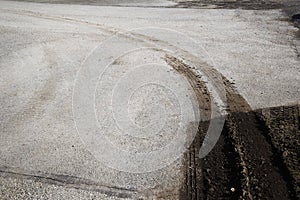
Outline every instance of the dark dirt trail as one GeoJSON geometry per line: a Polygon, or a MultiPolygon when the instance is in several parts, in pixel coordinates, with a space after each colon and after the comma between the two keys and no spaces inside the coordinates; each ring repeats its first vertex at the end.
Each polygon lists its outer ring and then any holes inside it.
{"type": "MultiPolygon", "coordinates": [[[[199,158],[199,151],[209,125],[209,121],[200,122],[197,135],[185,156],[184,170],[185,178],[181,193],[181,199],[291,199],[295,199],[299,198],[299,134],[299,106],[275,108],[269,108],[268,115],[265,114],[266,109],[253,111],[245,99],[240,95],[236,91],[232,84],[223,76],[226,92],[228,107],[228,115],[220,138],[217,144],[207,157],[201,160],[199,158]],[[283,109],[282,114],[278,114],[278,109],[283,109]]],[[[175,57],[167,56],[166,61],[176,70],[187,78],[193,88],[198,100],[201,110],[206,110],[206,115],[210,115],[210,96],[205,85],[198,76],[191,71],[187,65],[175,57]]]]}

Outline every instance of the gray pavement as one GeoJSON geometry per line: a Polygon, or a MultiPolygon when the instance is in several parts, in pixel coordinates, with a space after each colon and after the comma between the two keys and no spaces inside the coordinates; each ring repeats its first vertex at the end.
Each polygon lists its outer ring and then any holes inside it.
{"type": "MultiPolygon", "coordinates": [[[[295,36],[298,30],[287,18],[280,9],[263,10],[211,9],[148,8],[77,5],[44,4],[7,1],[0,1],[0,89],[0,199],[118,199],[122,198],[167,199],[178,199],[183,177],[181,151],[173,155],[174,150],[161,153],[162,159],[151,161],[148,153],[164,147],[182,130],[187,130],[192,122],[197,121],[193,112],[194,97],[188,82],[184,79],[165,62],[164,56],[168,50],[189,63],[194,56],[220,72],[235,85],[240,94],[245,98],[253,109],[292,104],[299,104],[300,90],[300,78],[299,41],[295,36]],[[145,157],[133,157],[138,154],[121,154],[125,152],[145,153],[145,157]],[[119,150],[115,152],[105,148],[107,143],[109,147],[117,146],[119,150]],[[123,110],[124,103],[128,103],[127,111],[123,110]],[[108,138],[110,143],[103,142],[103,137],[108,138]],[[132,122],[138,129],[128,126],[132,122]],[[107,66],[105,61],[114,61],[107,66]],[[133,34],[125,33],[133,29],[133,34]],[[125,96],[127,101],[121,101],[125,96]]],[[[168,1],[155,1],[152,5],[170,6],[175,4],[168,1]]],[[[144,1],[140,1],[138,5],[150,5],[144,1]]],[[[136,4],[128,1],[121,5],[136,4]]]]}

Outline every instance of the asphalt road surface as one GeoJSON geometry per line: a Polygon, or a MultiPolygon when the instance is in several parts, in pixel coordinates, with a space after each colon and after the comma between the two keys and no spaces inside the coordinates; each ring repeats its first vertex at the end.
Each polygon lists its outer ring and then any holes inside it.
{"type": "Polygon", "coordinates": [[[252,199],[300,199],[300,169],[299,160],[300,126],[299,107],[300,87],[300,47],[299,20],[295,17],[300,11],[298,1],[194,1],[140,0],[88,1],[64,0],[4,1],[0,0],[0,199],[252,199]]]}

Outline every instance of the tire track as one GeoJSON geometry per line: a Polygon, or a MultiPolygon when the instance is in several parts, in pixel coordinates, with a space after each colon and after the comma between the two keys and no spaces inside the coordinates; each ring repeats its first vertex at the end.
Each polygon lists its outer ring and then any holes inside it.
{"type": "MultiPolygon", "coordinates": [[[[201,61],[194,55],[169,43],[150,36],[134,33],[123,33],[118,36],[160,47],[167,48],[181,53],[187,64],[175,57],[170,56],[166,56],[165,60],[177,71],[186,77],[194,90],[201,109],[205,111],[205,116],[209,117],[211,112],[209,107],[211,102],[210,95],[204,83],[199,75],[192,71],[190,65],[197,66],[214,86],[217,90],[221,91],[223,86],[218,85],[218,81],[221,81],[225,86],[229,114],[221,137],[213,152],[203,160],[198,159],[198,153],[208,127],[209,121],[200,122],[197,135],[185,156],[184,170],[185,178],[181,193],[181,199],[257,199],[279,199],[296,198],[294,189],[291,187],[290,180],[283,177],[279,165],[285,165],[284,160],[278,160],[276,165],[272,165],[274,154],[274,148],[278,149],[278,147],[267,141],[265,135],[270,133],[263,128],[265,122],[259,119],[247,102],[235,89],[225,77],[206,63],[201,61]]],[[[99,24],[65,17],[49,16],[28,11],[26,14],[31,16],[51,20],[83,24],[96,27],[110,34],[115,34],[120,31],[114,28],[109,28],[99,24]]]]}
{"type": "Polygon", "coordinates": [[[112,186],[101,185],[94,181],[77,177],[67,175],[57,174],[47,174],[40,172],[24,172],[23,170],[13,169],[9,167],[0,167],[0,176],[6,178],[6,177],[22,179],[27,179],[41,182],[41,183],[58,185],[59,186],[63,186],[68,188],[72,188],[90,191],[94,191],[102,193],[107,195],[116,197],[121,198],[133,198],[137,191],[125,188],[121,188],[112,186]]]}
{"type": "MultiPolygon", "coordinates": [[[[264,136],[269,134],[262,126],[266,123],[258,118],[256,112],[252,111],[248,103],[235,89],[226,78],[222,76],[226,91],[228,102],[228,114],[221,138],[212,153],[202,161],[198,157],[198,151],[208,126],[208,122],[201,122],[196,137],[185,156],[184,170],[185,174],[185,178],[180,197],[182,199],[280,199],[295,199],[295,192],[289,180],[285,177],[286,173],[278,166],[285,165],[282,161],[277,159],[275,166],[273,161],[274,155],[274,148],[264,136]]],[[[203,105],[203,99],[210,99],[210,95],[202,91],[207,91],[204,83],[200,81],[198,76],[182,61],[174,57],[166,56],[166,61],[176,70],[187,78],[193,88],[198,100],[199,105],[203,105]],[[198,83],[198,87],[195,87],[196,83],[198,83]]],[[[210,103],[205,105],[209,111],[210,103]]]]}
{"type": "MultiPolygon", "coordinates": [[[[200,137],[205,134],[199,134],[205,132],[208,130],[208,122],[205,126],[198,126],[198,129],[205,127],[204,130],[199,130],[187,153],[185,153],[185,161],[183,170],[185,175],[185,179],[181,190],[180,198],[185,199],[199,199],[202,195],[201,191],[203,186],[202,179],[200,162],[199,156],[198,156],[201,144],[200,137]]],[[[208,121],[210,117],[211,113],[211,97],[205,84],[203,80],[201,80],[200,76],[191,70],[189,66],[182,61],[177,58],[170,55],[166,55],[165,59],[168,64],[178,72],[184,76],[189,82],[195,93],[201,113],[203,113],[203,117],[204,121],[208,121]]],[[[203,121],[203,125],[206,123],[203,121]]]]}

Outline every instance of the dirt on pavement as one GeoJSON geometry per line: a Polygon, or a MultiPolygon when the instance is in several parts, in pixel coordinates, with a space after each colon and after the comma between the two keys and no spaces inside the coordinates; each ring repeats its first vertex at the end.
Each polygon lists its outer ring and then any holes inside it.
{"type": "MultiPolygon", "coordinates": [[[[237,93],[233,85],[223,76],[227,94],[228,106],[228,115],[220,139],[211,153],[201,161],[198,157],[198,153],[209,125],[209,122],[200,122],[197,135],[185,156],[185,178],[181,193],[181,199],[292,199],[296,199],[300,198],[300,192],[299,188],[300,178],[299,174],[300,170],[299,161],[300,132],[299,127],[299,105],[286,106],[256,110],[252,110],[245,99],[237,93]]],[[[204,83],[197,79],[197,76],[192,73],[187,65],[174,57],[169,57],[165,58],[171,66],[184,75],[190,82],[197,96],[200,97],[199,105],[203,105],[209,110],[210,98],[204,83]],[[208,99],[204,103],[203,99],[208,99]]]]}
{"type": "MultiPolygon", "coordinates": [[[[217,144],[207,157],[200,159],[198,155],[209,125],[209,121],[200,122],[197,135],[189,149],[185,154],[185,159],[183,165],[185,177],[182,181],[181,195],[180,199],[295,199],[300,199],[300,166],[299,162],[300,152],[300,108],[299,104],[254,110],[253,111],[248,103],[237,91],[232,83],[223,76],[228,102],[228,113],[224,127],[220,138],[217,144]]],[[[289,17],[294,16],[299,10],[299,2],[286,3],[271,1],[215,1],[204,0],[200,1],[181,1],[174,7],[191,8],[204,8],[209,5],[214,5],[218,8],[260,9],[275,9],[282,8],[289,17]]],[[[193,71],[189,70],[189,66],[182,61],[172,56],[166,56],[165,60],[177,71],[186,77],[195,93],[199,104],[203,106],[201,109],[205,110],[205,116],[209,117],[211,113],[210,109],[211,99],[210,95],[203,81],[193,71]]],[[[66,184],[73,185],[76,181],[70,177],[48,177],[47,181],[51,180],[55,184],[66,184]]],[[[82,180],[81,184],[83,188],[93,186],[96,184],[82,180]]],[[[111,196],[124,197],[124,192],[120,194],[110,194],[111,196]]],[[[161,194],[160,198],[164,199],[169,191],[161,194]]],[[[220,74],[216,70],[211,69],[211,73],[220,74]]],[[[105,191],[99,191],[103,193],[110,193],[105,191]]],[[[35,177],[40,181],[41,177],[35,177]]],[[[296,26],[298,21],[294,20],[296,26]]]]}

